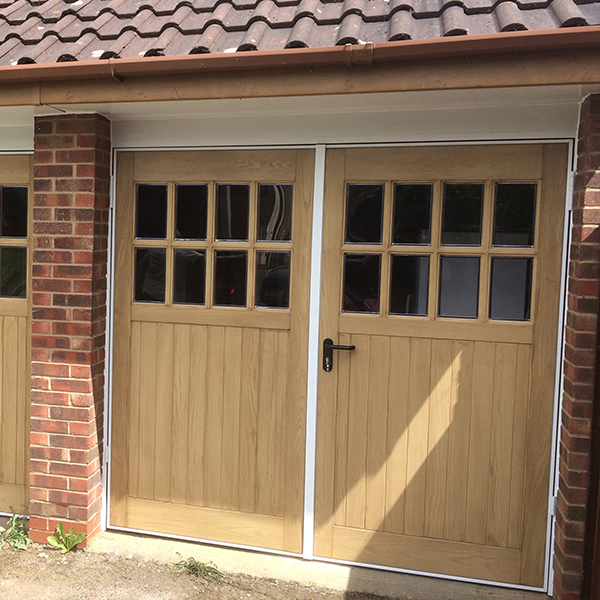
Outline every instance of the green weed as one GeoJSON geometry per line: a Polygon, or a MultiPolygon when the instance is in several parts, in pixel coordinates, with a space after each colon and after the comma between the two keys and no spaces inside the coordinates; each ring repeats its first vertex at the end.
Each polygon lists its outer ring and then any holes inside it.
{"type": "Polygon", "coordinates": [[[6,544],[13,548],[18,549],[25,550],[32,542],[29,537],[27,523],[27,517],[17,514],[13,507],[9,507],[13,514],[8,520],[6,528],[0,527],[0,549],[3,549],[6,544]]]}
{"type": "Polygon", "coordinates": [[[206,579],[229,578],[227,574],[223,572],[212,562],[202,563],[191,557],[184,559],[181,554],[177,553],[181,560],[172,566],[173,569],[183,571],[191,575],[198,577],[202,577],[206,579]]]}
{"type": "Polygon", "coordinates": [[[81,542],[85,539],[85,533],[76,534],[73,526],[66,535],[64,529],[62,522],[58,521],[56,528],[56,536],[48,536],[47,540],[49,544],[60,549],[62,554],[64,554],[77,546],[81,542]]]}

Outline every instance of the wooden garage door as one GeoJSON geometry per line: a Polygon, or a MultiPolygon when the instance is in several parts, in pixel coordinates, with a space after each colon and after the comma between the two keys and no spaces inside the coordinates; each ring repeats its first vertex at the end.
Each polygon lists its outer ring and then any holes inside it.
{"type": "Polygon", "coordinates": [[[313,151],[237,151],[126,153],[119,155],[116,226],[116,263],[111,510],[110,523],[114,525],[295,552],[301,552],[303,492],[309,264],[313,166],[313,151]]]}
{"type": "Polygon", "coordinates": [[[30,224],[28,194],[30,178],[30,156],[0,156],[0,512],[7,512],[13,509],[22,513],[27,511],[28,498],[29,406],[30,373],[29,364],[30,317],[31,305],[29,230],[30,224]]]}
{"type": "Polygon", "coordinates": [[[332,369],[320,375],[317,463],[316,553],[320,556],[441,574],[533,586],[543,586],[550,462],[567,151],[564,145],[452,147],[336,150],[328,153],[325,209],[321,335],[355,350],[332,350],[332,369]]]}

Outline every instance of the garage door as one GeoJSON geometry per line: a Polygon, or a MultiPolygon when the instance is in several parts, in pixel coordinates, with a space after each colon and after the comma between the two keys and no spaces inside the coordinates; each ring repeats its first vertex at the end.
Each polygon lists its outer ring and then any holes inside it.
{"type": "Polygon", "coordinates": [[[30,177],[30,156],[0,156],[0,512],[15,511],[26,512],[28,501],[29,409],[30,370],[29,349],[30,332],[31,292],[30,280],[29,223],[30,205],[28,201],[28,193],[30,177]]]}
{"type": "Polygon", "coordinates": [[[110,519],[112,525],[295,552],[301,552],[303,493],[309,265],[313,175],[313,151],[243,151],[122,153],[118,159],[112,461],[110,519]]]}
{"type": "Polygon", "coordinates": [[[549,486],[567,150],[563,145],[488,146],[336,150],[328,152],[325,206],[321,338],[342,349],[323,348],[320,376],[317,464],[316,554],[320,556],[433,573],[532,586],[543,586],[549,486]]]}

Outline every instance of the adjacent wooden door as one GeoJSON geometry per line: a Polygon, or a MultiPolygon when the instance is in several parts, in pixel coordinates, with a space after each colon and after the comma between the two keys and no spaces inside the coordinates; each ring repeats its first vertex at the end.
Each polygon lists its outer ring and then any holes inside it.
{"type": "Polygon", "coordinates": [[[30,357],[31,271],[30,242],[31,204],[28,199],[30,184],[30,155],[0,156],[0,512],[16,511],[22,513],[27,511],[28,489],[30,357]]]}
{"type": "Polygon", "coordinates": [[[331,150],[327,154],[322,299],[321,336],[356,350],[334,350],[332,370],[320,372],[318,428],[315,549],[318,556],[454,576],[533,586],[543,586],[551,449],[567,151],[564,145],[493,145],[453,147],[331,150]]]}
{"type": "Polygon", "coordinates": [[[114,525],[300,553],[302,532],[309,265],[314,164],[312,151],[135,152],[119,154],[117,169],[115,317],[112,456],[110,522],[114,525]]]}

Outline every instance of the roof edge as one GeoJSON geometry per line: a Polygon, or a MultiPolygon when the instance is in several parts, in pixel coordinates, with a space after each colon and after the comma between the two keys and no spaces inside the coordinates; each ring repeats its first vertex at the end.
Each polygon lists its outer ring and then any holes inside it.
{"type": "Polygon", "coordinates": [[[491,34],[378,43],[370,43],[319,48],[301,48],[284,50],[185,55],[172,57],[153,57],[53,63],[0,66],[0,84],[112,78],[120,80],[126,77],[133,77],[189,74],[204,71],[233,71],[259,69],[304,68],[323,66],[353,66],[414,60],[438,59],[497,54],[509,54],[581,49],[600,48],[600,26],[585,26],[553,30],[521,31],[491,34]]]}

